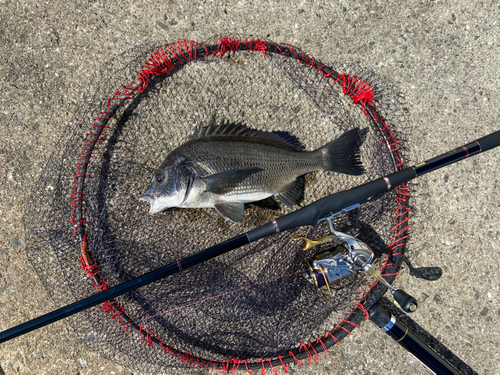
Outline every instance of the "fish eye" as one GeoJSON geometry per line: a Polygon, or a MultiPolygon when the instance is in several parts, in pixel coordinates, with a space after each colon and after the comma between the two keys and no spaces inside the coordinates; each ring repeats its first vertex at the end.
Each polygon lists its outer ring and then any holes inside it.
{"type": "Polygon", "coordinates": [[[155,181],[159,182],[157,183],[162,183],[164,179],[164,175],[160,173],[157,173],[155,176],[155,181]]]}

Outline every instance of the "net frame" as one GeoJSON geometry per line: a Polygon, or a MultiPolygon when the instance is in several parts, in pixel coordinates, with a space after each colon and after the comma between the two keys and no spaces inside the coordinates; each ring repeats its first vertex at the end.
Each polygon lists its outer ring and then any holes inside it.
{"type": "MultiPolygon", "coordinates": [[[[387,147],[395,171],[401,170],[403,165],[399,152],[398,141],[374,108],[374,90],[370,84],[362,78],[344,73],[338,73],[333,69],[290,45],[285,45],[259,39],[248,40],[235,37],[222,37],[212,44],[199,43],[185,40],[163,46],[150,55],[143,69],[138,75],[137,80],[123,87],[107,100],[107,111],[100,112],[85,141],[75,175],[73,200],[71,201],[74,233],[80,244],[80,260],[83,271],[90,277],[97,292],[108,289],[106,282],[99,274],[98,264],[94,261],[86,240],[84,206],[84,190],[87,167],[91,162],[92,154],[104,138],[110,121],[124,104],[143,94],[154,77],[173,74],[187,64],[211,56],[222,58],[227,54],[248,51],[265,54],[279,54],[309,67],[324,79],[332,80],[342,88],[343,93],[362,109],[365,114],[379,131],[381,140],[387,147]]],[[[166,345],[150,329],[135,322],[128,317],[125,306],[115,300],[104,302],[101,309],[129,332],[134,332],[149,346],[179,359],[180,362],[203,368],[210,368],[232,373],[238,369],[245,369],[249,372],[255,369],[270,369],[275,372],[280,367],[287,370],[289,363],[309,364],[318,359],[318,353],[324,352],[350,334],[364,319],[368,318],[368,311],[386,290],[375,281],[361,298],[353,307],[353,311],[330,331],[314,342],[302,343],[297,347],[290,349],[288,356],[264,359],[256,362],[249,362],[245,359],[231,359],[214,361],[194,356],[189,353],[166,345]]],[[[394,233],[387,258],[379,270],[383,277],[391,283],[399,269],[399,259],[404,251],[408,229],[408,186],[404,184],[397,188],[396,198],[397,207],[394,217],[394,233]]]]}

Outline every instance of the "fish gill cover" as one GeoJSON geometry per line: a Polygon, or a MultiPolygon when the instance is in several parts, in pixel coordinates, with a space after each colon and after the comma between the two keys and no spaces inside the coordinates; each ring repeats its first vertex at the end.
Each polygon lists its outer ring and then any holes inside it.
{"type": "MultiPolygon", "coordinates": [[[[134,278],[254,228],[290,211],[287,207],[247,206],[242,224],[230,223],[211,209],[172,209],[150,216],[148,204],[139,200],[156,168],[172,150],[190,138],[200,125],[207,125],[215,115],[216,121],[240,122],[261,131],[285,131],[296,136],[309,152],[353,128],[368,129],[360,153],[366,173],[360,177],[320,171],[307,175],[303,205],[401,169],[401,147],[393,128],[404,132],[405,113],[397,95],[383,79],[346,64],[323,63],[289,45],[264,40],[223,37],[202,43],[186,40],[164,45],[146,45],[132,49],[106,63],[88,85],[88,94],[60,140],[32,196],[32,204],[25,213],[29,258],[57,306],[61,307],[134,278]]],[[[68,322],[86,344],[108,358],[144,372],[182,373],[202,368],[215,368],[224,372],[260,370],[273,371],[290,363],[307,364],[358,327],[370,306],[386,291],[363,275],[333,287],[333,301],[326,301],[303,277],[304,263],[338,243],[303,251],[293,236],[321,237],[328,230],[325,224],[299,228],[263,239],[68,318],[68,322]]],[[[358,209],[338,215],[333,220],[336,229],[348,233],[369,244],[377,255],[375,265],[391,280],[399,269],[399,254],[404,253],[408,227],[407,186],[402,187],[375,198],[358,209]]]]}

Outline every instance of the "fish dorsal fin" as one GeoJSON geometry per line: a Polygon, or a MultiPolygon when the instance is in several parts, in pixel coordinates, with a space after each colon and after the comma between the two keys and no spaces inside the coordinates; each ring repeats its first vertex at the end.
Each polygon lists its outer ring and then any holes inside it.
{"type": "Polygon", "coordinates": [[[278,131],[268,132],[250,128],[241,123],[231,122],[223,120],[216,126],[212,120],[208,126],[202,126],[201,123],[197,133],[197,137],[233,136],[239,136],[254,137],[275,142],[288,147],[294,150],[303,150],[304,146],[300,142],[297,137],[285,131],[278,131]]]}

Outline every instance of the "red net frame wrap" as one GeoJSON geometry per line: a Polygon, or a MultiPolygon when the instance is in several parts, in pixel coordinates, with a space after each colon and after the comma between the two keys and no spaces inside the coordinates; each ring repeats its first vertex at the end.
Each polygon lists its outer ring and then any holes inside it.
{"type": "MultiPolygon", "coordinates": [[[[368,173],[360,179],[350,176],[334,176],[326,183],[327,173],[317,173],[308,178],[305,203],[365,182],[404,168],[401,145],[383,118],[394,116],[394,121],[401,121],[399,110],[384,104],[389,100],[377,91],[367,78],[351,72],[340,72],[291,46],[260,39],[224,37],[205,43],[184,40],[158,47],[145,47],[150,55],[126,57],[133,65],[120,76],[131,81],[106,99],[98,92],[62,137],[59,149],[53,156],[34,196],[45,201],[67,202],[65,208],[49,202],[47,208],[30,208],[24,217],[32,246],[27,254],[55,302],[61,306],[129,279],[243,232],[287,212],[251,206],[245,213],[244,227],[228,223],[209,210],[171,210],[158,216],[147,214],[147,207],[137,201],[137,192],[145,189],[155,167],[160,164],[168,151],[194,132],[195,125],[214,116],[274,130],[285,130],[304,138],[308,149],[316,148],[353,127],[368,127],[368,136],[362,148],[362,158],[368,173]],[[71,211],[71,232],[52,222],[71,211]],[[91,125],[84,121],[100,102],[105,104],[91,125]],[[258,93],[247,96],[239,78],[258,93]],[[140,71],[133,71],[141,59],[146,61],[140,71]],[[209,94],[196,100],[200,87],[209,94]],[[385,110],[384,117],[374,108],[378,103],[385,110]],[[311,127],[303,121],[314,115],[311,127]],[[311,147],[308,136],[320,143],[311,147]],[[191,100],[200,104],[183,104],[182,100],[191,100]],[[167,235],[159,228],[169,224],[167,235]],[[79,259],[76,254],[74,237],[77,241],[79,259]],[[309,101],[307,105],[301,104],[302,97],[309,101]],[[262,66],[269,70],[259,73],[262,66]]],[[[296,233],[313,237],[325,234],[326,226],[318,225],[313,228],[301,228],[260,241],[249,249],[238,250],[213,261],[103,304],[68,320],[86,343],[115,361],[148,370],[178,373],[203,368],[232,374],[237,370],[266,373],[288,372],[289,364],[310,365],[324,352],[353,332],[368,315],[368,311],[387,289],[361,275],[353,282],[344,282],[334,288],[335,302],[327,302],[301,277],[302,261],[328,249],[319,247],[304,253],[290,238],[296,233]],[[279,335],[266,341],[274,324],[279,335]],[[268,292],[268,302],[260,298],[268,292]],[[185,320],[182,326],[173,322],[185,320]]],[[[409,231],[408,185],[402,185],[357,210],[334,217],[335,229],[357,236],[373,247],[378,259],[376,264],[385,279],[392,282],[399,270],[409,231]]],[[[89,91],[106,80],[102,78],[90,84],[89,91]]],[[[111,72],[108,86],[116,82],[116,74],[111,72]]]]}

